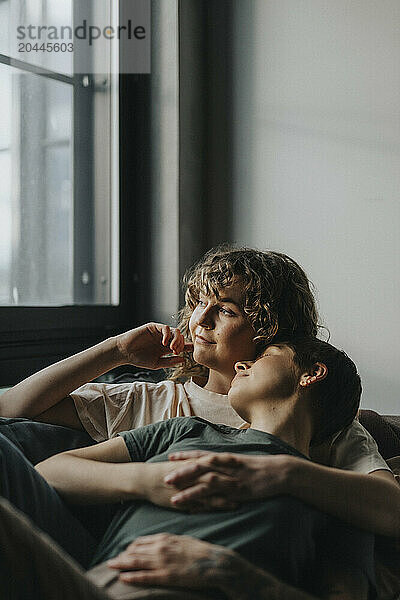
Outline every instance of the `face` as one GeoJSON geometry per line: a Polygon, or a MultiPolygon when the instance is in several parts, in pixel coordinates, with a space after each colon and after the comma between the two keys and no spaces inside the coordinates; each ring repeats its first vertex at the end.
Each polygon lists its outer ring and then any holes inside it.
{"type": "Polygon", "coordinates": [[[297,387],[299,375],[294,362],[294,352],[290,347],[283,345],[271,345],[254,361],[241,361],[235,364],[236,375],[232,382],[228,396],[233,407],[242,414],[241,406],[246,406],[253,400],[275,400],[287,398],[293,394],[297,387]]]}
{"type": "Polygon", "coordinates": [[[199,301],[193,312],[189,323],[189,327],[194,346],[193,356],[195,361],[209,368],[224,374],[234,374],[234,364],[241,358],[246,357],[250,359],[254,358],[256,350],[256,345],[253,340],[255,333],[250,323],[240,308],[242,297],[241,288],[237,284],[220,290],[219,297],[200,295],[199,301]]]}

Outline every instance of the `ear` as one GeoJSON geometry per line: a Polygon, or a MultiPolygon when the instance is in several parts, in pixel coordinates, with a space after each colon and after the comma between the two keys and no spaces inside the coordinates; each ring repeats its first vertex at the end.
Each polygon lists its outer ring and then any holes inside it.
{"type": "Polygon", "coordinates": [[[318,362],[313,365],[311,369],[302,374],[300,378],[299,385],[303,387],[308,387],[313,384],[317,382],[321,381],[328,375],[328,370],[327,366],[323,363],[318,362]]]}

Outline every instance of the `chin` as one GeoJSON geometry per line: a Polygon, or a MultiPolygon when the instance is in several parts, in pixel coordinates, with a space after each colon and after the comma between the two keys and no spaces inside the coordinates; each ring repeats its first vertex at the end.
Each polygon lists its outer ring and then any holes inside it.
{"type": "Polygon", "coordinates": [[[228,392],[228,399],[232,408],[237,412],[239,413],[240,409],[240,394],[239,397],[235,394],[235,390],[231,387],[228,392]]]}
{"type": "Polygon", "coordinates": [[[207,352],[207,349],[199,349],[195,348],[193,352],[193,357],[196,362],[201,365],[208,368],[215,368],[215,361],[213,361],[211,356],[209,352],[207,352]]]}

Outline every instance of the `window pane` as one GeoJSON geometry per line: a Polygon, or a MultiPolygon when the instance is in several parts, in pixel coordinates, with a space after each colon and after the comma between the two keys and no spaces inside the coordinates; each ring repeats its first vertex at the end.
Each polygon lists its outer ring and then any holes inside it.
{"type": "Polygon", "coordinates": [[[0,152],[0,180],[2,184],[0,187],[0,212],[1,216],[0,223],[0,304],[11,304],[11,287],[10,283],[11,269],[12,222],[11,217],[11,205],[10,201],[11,191],[11,181],[10,177],[11,167],[11,163],[10,152],[4,150],[0,152]]]}
{"type": "MultiPolygon", "coordinates": [[[[69,38],[69,31],[68,27],[72,27],[73,23],[72,6],[72,0],[63,0],[61,3],[60,0],[46,0],[46,22],[49,26],[56,27],[61,31],[62,26],[65,28],[63,33],[64,39],[54,40],[67,43],[73,40],[69,38]]],[[[68,74],[73,74],[73,53],[67,52],[58,52],[47,53],[46,67],[59,72],[64,72],[68,74]]]]}
{"type": "Polygon", "coordinates": [[[0,150],[5,148],[8,149],[11,143],[11,121],[10,117],[11,113],[11,70],[3,68],[1,71],[0,84],[0,150]]]}
{"type": "Polygon", "coordinates": [[[0,209],[1,213],[0,304],[38,306],[82,304],[118,304],[118,214],[113,208],[118,205],[118,128],[115,110],[118,105],[117,81],[93,99],[93,91],[0,64],[0,209]]]}
{"type": "Polygon", "coordinates": [[[30,64],[38,66],[69,75],[73,74],[73,53],[68,51],[67,47],[53,46],[57,44],[72,42],[70,28],[73,28],[73,0],[12,0],[0,0],[0,53],[30,64]],[[51,52],[47,50],[47,42],[53,44],[51,52]]]}
{"type": "Polygon", "coordinates": [[[57,140],[70,140],[72,133],[72,108],[71,87],[66,85],[52,82],[47,82],[51,85],[47,85],[47,113],[46,117],[47,133],[47,139],[52,141],[57,140]]]}
{"type": "Polygon", "coordinates": [[[10,18],[10,0],[0,1],[0,53],[8,55],[9,53],[9,40],[10,18]]]}
{"type": "Polygon", "coordinates": [[[44,233],[45,237],[46,267],[46,283],[48,302],[51,298],[51,304],[73,304],[73,220],[71,173],[71,158],[70,143],[58,147],[50,145],[46,150],[45,164],[46,182],[46,225],[44,233]]]}
{"type": "Polygon", "coordinates": [[[73,302],[73,252],[72,135],[72,85],[17,71],[0,64],[0,80],[3,93],[0,101],[1,119],[10,124],[8,137],[4,135],[1,166],[1,190],[2,226],[7,230],[2,236],[2,261],[0,274],[1,304],[37,305],[68,304],[73,302]]]}

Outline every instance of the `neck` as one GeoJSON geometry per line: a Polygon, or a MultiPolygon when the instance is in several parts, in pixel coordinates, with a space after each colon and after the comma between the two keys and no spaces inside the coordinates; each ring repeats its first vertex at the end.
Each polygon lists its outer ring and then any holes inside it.
{"type": "Polygon", "coordinates": [[[250,409],[251,412],[250,417],[251,428],[266,432],[276,436],[305,455],[309,457],[309,449],[312,433],[312,424],[310,416],[303,406],[300,407],[296,398],[291,398],[285,401],[281,399],[269,402],[267,408],[264,400],[254,404],[250,409]]]}
{"type": "Polygon", "coordinates": [[[232,380],[235,374],[233,370],[228,374],[221,373],[210,369],[208,379],[203,388],[209,391],[220,394],[226,395],[228,392],[231,385],[232,380]]]}

